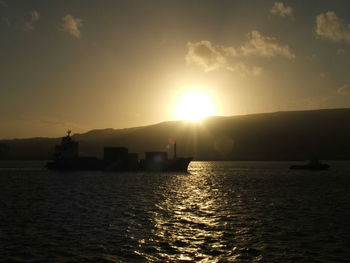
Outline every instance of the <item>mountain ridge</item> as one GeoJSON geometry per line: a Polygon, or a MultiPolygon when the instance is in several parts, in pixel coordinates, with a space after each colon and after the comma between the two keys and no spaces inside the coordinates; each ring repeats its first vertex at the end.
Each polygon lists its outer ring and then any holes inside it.
{"type": "MultiPolygon", "coordinates": [[[[103,147],[112,146],[127,146],[131,152],[137,152],[142,157],[145,151],[168,151],[170,157],[172,153],[171,147],[168,143],[169,139],[177,141],[179,155],[186,156],[192,156],[198,160],[295,160],[308,159],[315,155],[322,159],[350,159],[350,121],[350,109],[341,108],[339,109],[325,109],[306,111],[285,111],[232,116],[210,116],[200,122],[178,121],[165,121],[160,123],[144,126],[121,129],[108,128],[104,129],[94,129],[84,133],[75,134],[71,137],[79,142],[81,155],[85,155],[103,157],[103,147]]],[[[28,138],[24,139],[0,140],[0,159],[50,159],[55,145],[60,142],[60,138],[28,138]]]]}

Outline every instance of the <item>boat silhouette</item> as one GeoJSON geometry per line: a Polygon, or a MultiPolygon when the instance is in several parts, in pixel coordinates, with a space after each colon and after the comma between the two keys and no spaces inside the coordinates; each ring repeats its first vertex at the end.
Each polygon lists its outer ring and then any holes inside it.
{"type": "Polygon", "coordinates": [[[307,164],[299,165],[292,165],[291,164],[290,169],[299,170],[327,170],[331,167],[328,164],[320,163],[319,160],[314,158],[315,159],[311,159],[307,164]]]}
{"type": "Polygon", "coordinates": [[[124,147],[104,147],[104,156],[102,160],[96,157],[83,157],[79,156],[79,143],[73,140],[71,136],[71,131],[68,131],[66,136],[62,137],[61,144],[55,147],[54,156],[54,160],[47,163],[46,167],[51,170],[93,170],[116,171],[114,172],[123,171],[172,172],[187,172],[188,166],[192,159],[192,157],[187,158],[181,157],[177,157],[176,152],[176,141],[173,145],[174,151],[174,155],[172,159],[168,159],[168,152],[145,152],[145,159],[139,160],[137,153],[129,153],[128,149],[124,147]]]}

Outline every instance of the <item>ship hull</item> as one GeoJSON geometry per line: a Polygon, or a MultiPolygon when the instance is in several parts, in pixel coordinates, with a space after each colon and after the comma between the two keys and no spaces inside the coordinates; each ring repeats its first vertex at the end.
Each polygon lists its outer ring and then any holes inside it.
{"type": "Polygon", "coordinates": [[[131,166],[127,166],[117,163],[114,165],[108,164],[107,166],[103,161],[96,158],[76,158],[78,159],[63,160],[48,162],[45,167],[50,170],[69,171],[92,170],[100,170],[114,172],[138,171],[153,172],[187,172],[189,163],[192,161],[192,158],[178,158],[161,162],[141,162],[136,165],[131,166]]]}
{"type": "Polygon", "coordinates": [[[317,171],[324,170],[328,170],[330,166],[328,164],[312,165],[306,164],[308,165],[294,165],[290,166],[290,169],[295,170],[313,170],[317,171]]]}
{"type": "Polygon", "coordinates": [[[192,158],[175,158],[177,159],[169,160],[168,163],[167,168],[166,170],[170,172],[187,172],[188,168],[189,165],[192,160],[192,158]]]}

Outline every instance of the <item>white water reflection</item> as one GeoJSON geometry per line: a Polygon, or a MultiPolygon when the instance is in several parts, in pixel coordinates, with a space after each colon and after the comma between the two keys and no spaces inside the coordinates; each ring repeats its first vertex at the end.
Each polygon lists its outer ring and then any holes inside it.
{"type": "Polygon", "coordinates": [[[208,172],[211,170],[210,163],[207,163],[205,168],[207,172],[205,175],[194,168],[191,175],[175,175],[169,178],[166,185],[159,186],[158,192],[162,197],[160,202],[156,204],[156,208],[152,215],[152,219],[154,223],[151,239],[145,242],[147,243],[156,241],[160,254],[158,255],[153,255],[141,253],[150,260],[160,260],[159,256],[164,260],[173,262],[180,261],[213,262],[218,262],[222,256],[227,258],[227,242],[225,242],[223,237],[226,226],[226,222],[221,220],[223,197],[218,188],[215,175],[208,172]],[[163,248],[168,252],[162,253],[163,248]]]}

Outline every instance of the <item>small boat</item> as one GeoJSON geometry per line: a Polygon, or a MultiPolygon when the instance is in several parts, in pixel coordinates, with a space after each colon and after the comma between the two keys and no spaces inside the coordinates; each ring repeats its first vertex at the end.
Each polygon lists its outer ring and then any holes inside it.
{"type": "Polygon", "coordinates": [[[331,167],[327,164],[321,163],[316,159],[311,159],[309,162],[309,163],[301,165],[292,165],[291,164],[290,169],[299,170],[327,170],[331,167]]]}

